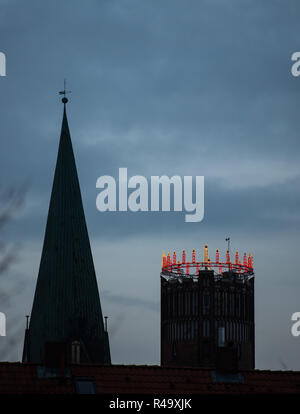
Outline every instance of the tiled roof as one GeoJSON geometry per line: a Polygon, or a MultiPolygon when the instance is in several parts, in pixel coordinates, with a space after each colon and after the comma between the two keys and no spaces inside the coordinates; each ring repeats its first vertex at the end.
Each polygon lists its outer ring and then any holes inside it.
{"type": "Polygon", "coordinates": [[[49,377],[41,375],[41,368],[35,364],[1,362],[0,367],[0,394],[71,394],[76,392],[76,380],[81,378],[93,380],[97,393],[110,394],[134,393],[141,394],[226,394],[273,393],[300,393],[300,372],[284,371],[242,371],[236,374],[232,373],[220,374],[208,369],[192,368],[180,368],[153,366],[141,366],[119,365],[106,366],[94,365],[72,365],[65,372],[64,376],[49,377]]]}

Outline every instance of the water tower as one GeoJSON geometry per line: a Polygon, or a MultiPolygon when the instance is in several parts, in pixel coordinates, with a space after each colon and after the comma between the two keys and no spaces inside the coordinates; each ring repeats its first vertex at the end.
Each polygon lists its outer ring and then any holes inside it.
{"type": "Polygon", "coordinates": [[[198,260],[195,249],[189,261],[184,250],[179,261],[175,251],[171,257],[170,253],[162,256],[161,283],[161,365],[166,366],[193,366],[198,367],[236,370],[240,369],[244,370],[254,369],[255,361],[254,308],[254,281],[253,256],[245,253],[241,259],[237,251],[233,262],[227,249],[225,260],[221,261],[218,249],[213,262],[209,257],[207,244],[205,245],[203,259],[198,260]]]}

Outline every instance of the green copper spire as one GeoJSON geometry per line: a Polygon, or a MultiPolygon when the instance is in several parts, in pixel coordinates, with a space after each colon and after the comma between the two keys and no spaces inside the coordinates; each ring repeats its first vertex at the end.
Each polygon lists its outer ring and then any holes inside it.
{"type": "Polygon", "coordinates": [[[50,342],[64,343],[70,349],[72,342],[80,343],[80,349],[81,361],[93,363],[110,364],[110,356],[108,336],[105,331],[97,283],[84,212],[66,112],[66,105],[68,101],[63,90],[64,110],[58,154],[41,259],[29,328],[26,330],[23,357],[23,361],[43,363],[44,359],[45,343],[50,342]]]}

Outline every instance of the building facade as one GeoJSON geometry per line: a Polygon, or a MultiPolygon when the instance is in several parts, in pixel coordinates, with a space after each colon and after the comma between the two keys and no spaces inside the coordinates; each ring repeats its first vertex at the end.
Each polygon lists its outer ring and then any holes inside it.
{"type": "Polygon", "coordinates": [[[202,262],[186,262],[184,257],[183,262],[171,262],[166,260],[161,272],[161,365],[166,366],[191,366],[207,368],[226,368],[227,364],[229,369],[254,369],[255,361],[254,304],[254,278],[251,256],[249,263],[242,265],[238,260],[234,264],[227,259],[225,263],[221,263],[218,259],[213,263],[207,258],[202,262]]]}

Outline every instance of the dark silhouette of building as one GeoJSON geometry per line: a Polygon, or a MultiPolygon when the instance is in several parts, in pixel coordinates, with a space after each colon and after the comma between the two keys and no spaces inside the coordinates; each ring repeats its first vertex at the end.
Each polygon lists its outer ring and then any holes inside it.
{"type": "Polygon", "coordinates": [[[68,366],[63,375],[59,372],[48,372],[37,364],[0,362],[0,394],[101,394],[111,399],[113,394],[117,397],[123,394],[126,400],[126,394],[140,394],[163,395],[168,399],[172,394],[175,398],[200,394],[232,394],[236,396],[240,394],[299,394],[300,372],[256,370],[234,372],[223,372],[200,368],[186,368],[151,366],[117,365],[106,366],[81,364],[68,366]]]}
{"type": "Polygon", "coordinates": [[[23,362],[30,362],[43,364],[47,366],[62,366],[66,363],[89,363],[110,364],[110,353],[108,335],[104,327],[99,294],[82,201],[66,112],[67,97],[63,96],[64,109],[58,154],[41,259],[30,322],[26,329],[23,354],[23,362]]]}
{"type": "Polygon", "coordinates": [[[184,250],[181,262],[177,262],[175,251],[172,260],[169,254],[163,257],[163,261],[161,277],[161,365],[166,366],[187,366],[235,370],[242,369],[254,369],[255,359],[254,328],[254,279],[252,257],[244,255],[242,265],[236,252],[235,262],[231,263],[228,250],[226,256],[226,262],[220,262],[218,249],[216,253],[216,261],[212,263],[208,257],[208,249],[205,245],[204,262],[197,262],[194,249],[191,262],[187,262],[184,250]]]}
{"type": "Polygon", "coordinates": [[[64,110],[58,155],[39,272],[30,322],[26,329],[22,363],[0,362],[0,394],[121,394],[149,394],[153,395],[238,394],[299,394],[300,372],[254,370],[254,277],[252,257],[244,255],[241,263],[237,252],[233,263],[227,250],[225,263],[220,262],[218,249],[214,263],[209,259],[207,246],[205,246],[203,262],[197,261],[194,249],[190,263],[184,250],[180,263],[174,251],[173,257],[163,255],[161,278],[161,366],[111,365],[107,330],[104,326],[99,295],[82,202],[66,113],[67,98],[63,96],[64,110]]]}

